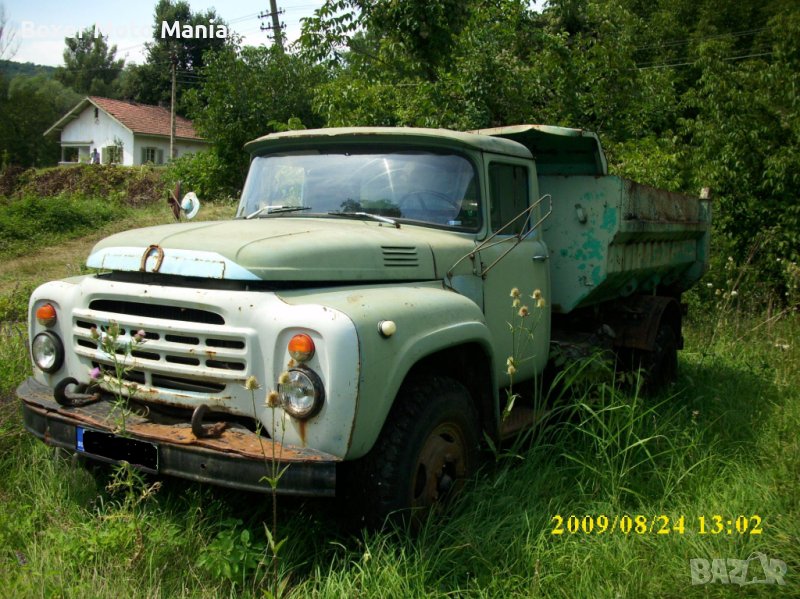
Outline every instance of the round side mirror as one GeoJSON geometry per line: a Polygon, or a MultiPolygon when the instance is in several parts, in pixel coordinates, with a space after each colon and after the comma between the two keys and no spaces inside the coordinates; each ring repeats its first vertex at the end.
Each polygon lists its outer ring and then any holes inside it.
{"type": "Polygon", "coordinates": [[[180,208],[188,221],[194,218],[199,211],[200,207],[200,202],[197,196],[194,192],[188,192],[183,198],[180,204],[180,208]]]}

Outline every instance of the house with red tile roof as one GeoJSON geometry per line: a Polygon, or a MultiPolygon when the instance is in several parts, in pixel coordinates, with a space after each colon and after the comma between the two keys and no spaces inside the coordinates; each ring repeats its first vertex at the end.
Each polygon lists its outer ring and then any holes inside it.
{"type": "MultiPolygon", "coordinates": [[[[163,164],[169,160],[170,135],[170,112],[168,108],[94,96],[87,96],[45,132],[45,137],[59,132],[62,151],[60,164],[67,165],[90,161],[95,149],[103,164],[139,165],[148,163],[163,164]]],[[[208,149],[210,144],[197,134],[190,120],[176,116],[175,139],[175,157],[208,149]]]]}

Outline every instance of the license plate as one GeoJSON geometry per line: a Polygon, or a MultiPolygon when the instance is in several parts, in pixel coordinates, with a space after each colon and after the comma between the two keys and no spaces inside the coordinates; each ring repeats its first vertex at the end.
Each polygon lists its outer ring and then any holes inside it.
{"type": "Polygon", "coordinates": [[[117,462],[126,461],[132,465],[155,473],[158,469],[158,445],[148,442],[116,435],[110,433],[77,427],[76,432],[76,448],[78,452],[107,461],[117,462]]]}

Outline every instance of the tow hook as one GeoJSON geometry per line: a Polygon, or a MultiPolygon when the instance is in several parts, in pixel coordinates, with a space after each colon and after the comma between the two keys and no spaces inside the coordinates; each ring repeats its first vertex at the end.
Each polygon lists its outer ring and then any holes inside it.
{"type": "Polygon", "coordinates": [[[205,415],[209,410],[208,404],[200,404],[193,412],[191,420],[191,425],[192,431],[196,438],[218,438],[227,427],[228,423],[221,421],[209,426],[204,426],[202,422],[205,415]]]}
{"type": "Polygon", "coordinates": [[[92,385],[81,384],[74,378],[68,377],[58,382],[54,389],[54,398],[59,405],[67,407],[78,407],[99,401],[101,397],[99,392],[87,393],[92,390],[92,385]],[[68,388],[74,386],[75,388],[74,392],[69,391],[68,388]]]}

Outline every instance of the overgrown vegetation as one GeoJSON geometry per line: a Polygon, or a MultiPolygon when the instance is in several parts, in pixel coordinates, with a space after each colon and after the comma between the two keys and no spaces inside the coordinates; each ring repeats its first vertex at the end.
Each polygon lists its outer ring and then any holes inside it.
{"type": "Polygon", "coordinates": [[[122,167],[114,165],[90,165],[86,164],[65,168],[30,169],[25,170],[10,168],[5,170],[0,178],[0,197],[5,196],[10,199],[26,196],[52,197],[65,195],[86,198],[101,198],[111,203],[115,202],[132,207],[140,206],[164,200],[167,185],[164,168],[143,166],[137,167],[122,167]]]}
{"type": "MultiPolygon", "coordinates": [[[[597,383],[595,368],[592,381],[566,376],[576,396],[530,436],[489,455],[448,518],[434,517],[415,538],[404,531],[368,532],[345,526],[339,508],[333,503],[282,499],[278,511],[279,535],[287,540],[278,557],[280,592],[289,597],[396,596],[547,597],[675,597],[680,596],[729,597],[732,590],[754,596],[793,595],[800,558],[800,440],[796,433],[800,424],[800,323],[796,313],[776,311],[771,316],[742,302],[755,272],[748,269],[741,277],[736,295],[702,286],[697,295],[710,293],[687,327],[687,348],[682,352],[678,384],[651,400],[614,388],[612,376],[597,383]],[[760,553],[788,564],[787,586],[752,585],[742,589],[718,583],[692,587],[689,558],[743,558],[760,553]],[[699,517],[705,517],[707,531],[713,515],[761,517],[762,534],[700,534],[699,517]],[[594,517],[595,531],[570,533],[568,516],[594,517]],[[647,518],[647,532],[636,532],[636,515],[647,518]],[[627,514],[633,523],[629,532],[620,531],[620,519],[627,514]],[[558,525],[555,515],[564,517],[564,534],[552,534],[558,525]],[[665,520],[669,518],[669,534],[656,534],[665,520]],[[609,517],[606,532],[599,532],[601,516],[609,517]]],[[[4,327],[0,335],[0,571],[10,596],[227,596],[260,597],[274,588],[272,554],[263,523],[273,521],[268,495],[254,495],[163,479],[161,486],[129,469],[87,471],[23,432],[17,405],[9,400],[13,389],[30,371],[22,326],[4,327]]],[[[711,280],[738,280],[741,268],[723,268],[711,280]]],[[[762,576],[755,560],[749,576],[762,576]]]]}
{"type": "MultiPolygon", "coordinates": [[[[523,123],[543,123],[596,130],[607,148],[611,170],[644,183],[692,194],[710,186],[714,199],[716,240],[722,256],[732,255],[739,265],[748,259],[753,231],[764,232],[763,244],[752,260],[764,273],[763,280],[776,289],[790,285],[777,260],[799,261],[800,206],[794,192],[800,167],[800,120],[796,117],[800,80],[800,9],[795,1],[734,3],[717,0],[613,0],[551,0],[537,11],[521,0],[458,2],[447,0],[371,1],[327,0],[305,20],[300,40],[286,49],[242,46],[240,39],[160,39],[160,21],[191,23],[223,22],[213,10],[194,14],[186,2],[161,0],[155,5],[154,32],[146,64],[126,67],[112,86],[111,95],[152,103],[169,98],[168,54],[174,50],[178,60],[178,111],[192,117],[200,133],[215,144],[211,153],[203,158],[183,160],[174,170],[204,192],[203,197],[234,195],[241,187],[248,156],[241,146],[252,138],[288,127],[379,125],[446,127],[460,130],[523,123]]],[[[41,133],[77,101],[74,92],[48,76],[0,78],[0,161],[4,164],[38,165],[54,161],[56,144],[42,142],[41,133]]],[[[61,72],[63,81],[93,81],[92,52],[84,52],[86,60],[71,61],[61,72]]],[[[106,41],[91,41],[100,49],[111,76],[118,69],[106,41]]]]}
{"type": "Polygon", "coordinates": [[[61,240],[86,234],[106,223],[122,216],[124,208],[118,204],[104,200],[61,196],[53,197],[25,196],[0,208],[0,257],[6,258],[23,254],[45,245],[55,243],[61,240]]]}
{"type": "MultiPolygon", "coordinates": [[[[612,377],[595,380],[602,368],[584,365],[593,378],[568,377],[572,400],[520,442],[496,449],[446,520],[434,517],[415,538],[403,531],[366,532],[345,527],[334,504],[283,499],[278,514],[282,546],[277,564],[281,591],[289,596],[654,597],[797,594],[800,549],[800,322],[798,318],[800,206],[796,197],[800,132],[796,111],[800,66],[800,10],[795,2],[727,3],[716,1],[553,0],[538,14],[522,2],[369,2],[330,0],[308,22],[296,52],[228,47],[191,68],[197,90],[185,96],[200,130],[216,144],[214,152],[176,161],[167,177],[184,180],[202,196],[236,193],[247,158],[240,144],[268,131],[319,125],[420,125],[466,129],[531,121],[587,128],[600,132],[615,172],[659,187],[691,193],[708,184],[715,194],[715,248],[710,276],[687,297],[692,309],[677,384],[652,401],[615,387],[612,377]],[[691,585],[689,558],[746,558],[760,553],[788,564],[787,586],[691,585]],[[558,518],[645,517],[647,532],[619,528],[553,534],[558,518]],[[760,517],[762,534],[700,534],[700,517],[709,524],[715,515],[728,519],[760,517]]],[[[268,498],[164,479],[161,488],[130,469],[87,471],[24,433],[12,390],[30,371],[23,321],[34,276],[0,298],[0,571],[7,596],[261,596],[274,589],[273,555],[263,521],[273,521],[268,498]]],[[[0,258],[31,251],[39,244],[90,231],[125,214],[124,193],[103,188],[96,167],[31,175],[5,170],[0,185],[14,190],[0,211],[0,258]],[[70,199],[39,197],[77,178],[70,199]]],[[[53,82],[0,82],[0,103],[9,117],[0,122],[0,148],[7,148],[68,107],[69,91],[53,82]],[[12,107],[44,107],[17,114],[12,107]]],[[[31,143],[14,150],[15,161],[35,165],[51,158],[52,150],[31,143]]],[[[128,85],[164,96],[163,82],[136,83],[149,69],[128,72],[128,85]]]]}

